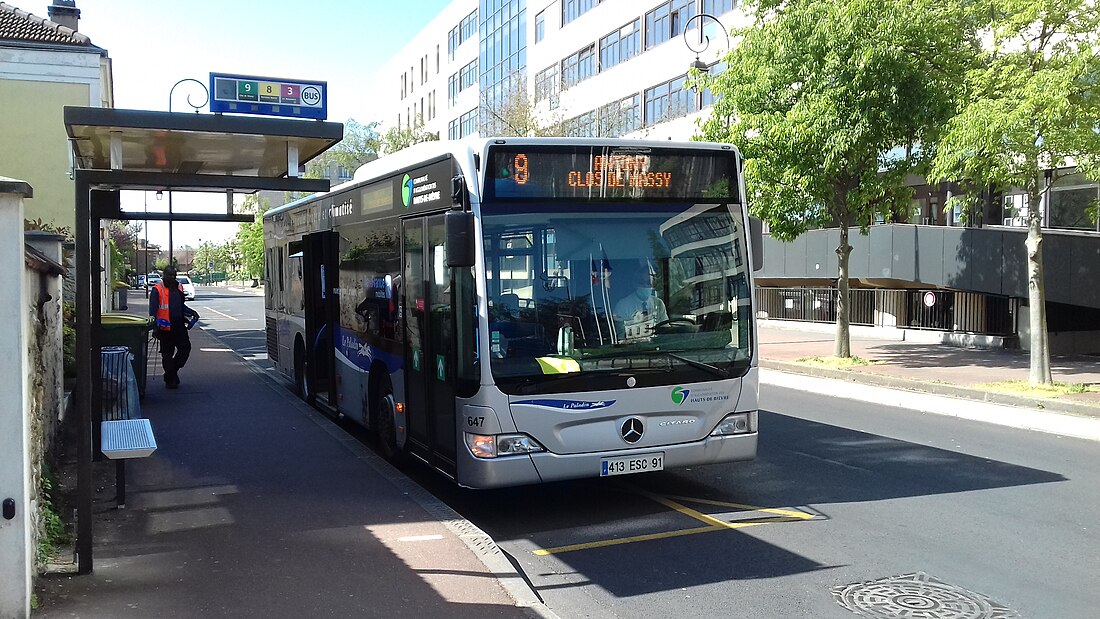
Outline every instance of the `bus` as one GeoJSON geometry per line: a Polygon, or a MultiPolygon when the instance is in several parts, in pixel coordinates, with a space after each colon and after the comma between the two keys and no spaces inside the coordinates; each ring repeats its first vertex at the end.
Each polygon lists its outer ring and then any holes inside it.
{"type": "Polygon", "coordinates": [[[381,455],[396,462],[419,459],[466,488],[488,488],[647,472],[756,458],[759,381],[752,270],[761,267],[760,221],[747,215],[740,153],[731,144],[657,142],[625,139],[502,138],[420,144],[361,166],[348,183],[264,213],[266,338],[270,362],[303,399],[330,413],[351,419],[376,434],[381,455]]]}

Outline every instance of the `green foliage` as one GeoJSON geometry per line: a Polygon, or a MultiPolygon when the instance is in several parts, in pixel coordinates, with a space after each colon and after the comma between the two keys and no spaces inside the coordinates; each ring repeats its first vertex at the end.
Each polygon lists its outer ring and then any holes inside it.
{"type": "Polygon", "coordinates": [[[29,231],[38,231],[49,232],[63,236],[67,242],[73,242],[74,240],[72,229],[65,226],[58,226],[48,222],[45,222],[40,218],[32,220],[24,220],[24,230],[29,231]]]}
{"type": "Polygon", "coordinates": [[[239,224],[239,228],[233,243],[234,247],[231,251],[239,255],[239,262],[243,267],[243,271],[249,278],[259,278],[264,276],[264,235],[262,219],[263,213],[270,209],[270,202],[265,199],[260,199],[255,196],[249,196],[243,207],[245,212],[251,212],[255,214],[255,218],[253,222],[239,224]]]}
{"type": "Polygon", "coordinates": [[[746,157],[746,180],[753,212],[769,222],[772,235],[789,241],[808,229],[832,224],[867,227],[877,216],[904,211],[911,195],[903,181],[908,173],[922,171],[941,124],[954,113],[960,77],[975,47],[974,26],[966,11],[949,2],[926,0],[792,0],[785,2],[757,2],[745,5],[757,9],[753,25],[732,31],[737,42],[727,57],[728,70],[716,76],[698,79],[717,95],[713,111],[702,127],[703,139],[738,143],[746,157]]]}
{"type": "Polygon", "coordinates": [[[65,302],[62,306],[63,356],[63,376],[66,378],[75,378],[77,373],[75,352],[76,340],[76,331],[75,327],[76,319],[76,309],[74,303],[65,302]]]}
{"type": "Polygon", "coordinates": [[[344,124],[344,135],[341,141],[308,164],[305,176],[309,178],[328,178],[330,167],[339,166],[352,172],[360,166],[369,161],[377,158],[381,144],[381,139],[378,133],[378,122],[372,122],[364,125],[350,118],[344,124]]]}
{"type": "Polygon", "coordinates": [[[982,14],[992,35],[991,46],[981,52],[980,62],[966,74],[965,106],[948,124],[930,175],[934,180],[970,180],[964,189],[976,194],[991,185],[999,189],[1021,188],[1034,204],[1045,187],[1044,170],[1075,165],[1095,178],[1100,170],[1100,132],[1096,131],[1100,110],[1100,55],[1096,47],[1096,34],[1100,27],[1100,5],[1091,0],[989,0],[982,14]]]}
{"type": "Polygon", "coordinates": [[[131,268],[128,262],[119,249],[115,239],[109,239],[110,257],[110,264],[112,281],[117,282],[127,280],[127,273],[131,268]]]}
{"type": "Polygon", "coordinates": [[[418,115],[413,126],[399,129],[395,127],[388,130],[381,141],[381,152],[385,154],[392,154],[415,144],[419,143],[439,140],[439,134],[426,131],[423,127],[423,119],[418,115]]]}
{"type": "Polygon", "coordinates": [[[38,503],[38,513],[39,533],[36,551],[36,560],[39,565],[44,564],[51,556],[59,546],[71,543],[71,537],[64,522],[60,517],[57,510],[57,499],[55,492],[57,484],[51,468],[47,465],[43,464],[41,472],[41,490],[38,503]]]}

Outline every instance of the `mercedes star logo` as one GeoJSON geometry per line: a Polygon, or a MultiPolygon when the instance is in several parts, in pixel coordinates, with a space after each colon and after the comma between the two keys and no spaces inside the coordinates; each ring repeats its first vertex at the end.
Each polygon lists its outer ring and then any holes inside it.
{"type": "Polygon", "coordinates": [[[621,434],[623,439],[627,442],[633,444],[639,441],[642,437],[644,430],[644,426],[642,420],[636,417],[630,417],[621,425],[621,434]]]}

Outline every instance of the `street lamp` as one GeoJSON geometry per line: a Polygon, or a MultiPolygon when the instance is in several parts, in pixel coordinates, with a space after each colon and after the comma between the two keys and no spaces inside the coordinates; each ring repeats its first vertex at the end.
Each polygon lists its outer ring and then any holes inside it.
{"type": "MultiPolygon", "coordinates": [[[[201,88],[204,98],[201,103],[197,104],[192,101],[191,94],[188,94],[186,100],[188,105],[192,107],[197,115],[200,109],[209,102],[209,92],[205,84],[200,81],[193,78],[185,78],[178,81],[171,87],[169,95],[168,110],[170,114],[172,110],[173,95],[176,88],[182,84],[187,83],[192,83],[197,85],[201,88]]],[[[168,220],[169,230],[168,265],[175,266],[173,247],[172,194],[170,188],[168,191],[168,220]]],[[[158,199],[161,193],[158,190],[158,199]]]]}
{"type": "Polygon", "coordinates": [[[724,24],[716,17],[707,13],[698,13],[686,21],[683,33],[684,42],[688,49],[696,54],[694,61],[689,65],[689,69],[694,69],[704,74],[708,72],[709,65],[700,59],[700,54],[704,53],[710,46],[710,37],[704,34],[704,25],[708,19],[713,21],[725,38],[727,52],[731,47],[729,36],[724,24]],[[688,37],[692,22],[700,20],[698,42],[694,45],[688,37]]]}

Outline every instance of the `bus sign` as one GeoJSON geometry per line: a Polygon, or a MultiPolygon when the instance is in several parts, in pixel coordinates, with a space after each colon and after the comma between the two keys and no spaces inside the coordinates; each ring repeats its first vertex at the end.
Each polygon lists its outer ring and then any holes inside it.
{"type": "Polygon", "coordinates": [[[581,146],[565,147],[557,145],[538,146],[493,147],[489,155],[491,176],[486,188],[489,198],[514,199],[604,200],[639,199],[664,200],[671,199],[728,198],[737,194],[738,184],[735,152],[718,151],[690,152],[625,145],[621,147],[581,146]]]}
{"type": "Polygon", "coordinates": [[[327,119],[327,82],[210,73],[210,111],[217,113],[235,113],[303,118],[322,120],[327,119]]]}

